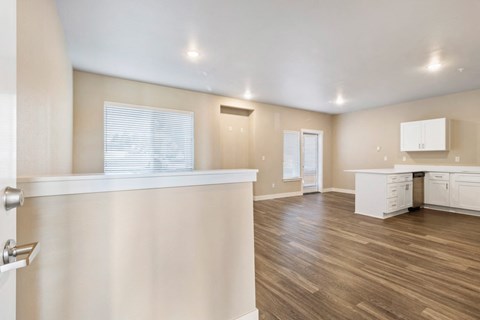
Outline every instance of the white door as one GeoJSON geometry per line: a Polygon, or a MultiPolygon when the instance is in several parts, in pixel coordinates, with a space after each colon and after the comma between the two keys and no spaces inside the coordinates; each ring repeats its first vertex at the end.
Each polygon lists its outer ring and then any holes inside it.
{"type": "Polygon", "coordinates": [[[322,161],[321,156],[321,134],[316,132],[302,132],[302,158],[303,164],[302,169],[302,173],[303,193],[308,193],[321,191],[322,187],[322,178],[321,165],[322,161]]]}
{"type": "MultiPolygon", "coordinates": [[[[0,0],[0,113],[0,197],[3,196],[6,186],[15,186],[16,182],[16,0],[0,0]]],[[[16,283],[16,270],[0,273],[0,319],[11,320],[15,320],[15,313],[16,293],[15,289],[16,283]]],[[[3,247],[7,240],[16,238],[16,209],[6,211],[2,202],[0,205],[0,252],[3,252],[3,247]]],[[[0,258],[0,266],[4,264],[3,259],[0,258]]]]}

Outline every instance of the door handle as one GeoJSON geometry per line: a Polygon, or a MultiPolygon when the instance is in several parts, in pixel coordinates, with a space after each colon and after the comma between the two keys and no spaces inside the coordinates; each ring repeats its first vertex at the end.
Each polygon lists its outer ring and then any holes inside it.
{"type": "Polygon", "coordinates": [[[6,187],[4,193],[3,198],[4,206],[7,211],[18,207],[23,205],[24,201],[24,196],[23,191],[24,190],[11,187],[6,187]]]}
{"type": "Polygon", "coordinates": [[[0,266],[0,271],[1,273],[29,266],[33,261],[40,250],[40,246],[38,242],[17,246],[15,241],[13,239],[9,239],[5,244],[2,256],[3,256],[3,262],[4,264],[0,266]],[[17,261],[16,257],[20,255],[25,255],[26,253],[27,257],[23,259],[17,261]]]}

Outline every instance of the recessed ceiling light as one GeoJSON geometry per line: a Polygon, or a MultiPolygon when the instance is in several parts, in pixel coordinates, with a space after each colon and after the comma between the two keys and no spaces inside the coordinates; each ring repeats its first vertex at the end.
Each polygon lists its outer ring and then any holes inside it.
{"type": "Polygon", "coordinates": [[[200,54],[198,53],[200,52],[192,50],[187,52],[188,57],[193,58],[198,58],[200,54]]]}
{"type": "Polygon", "coordinates": [[[461,73],[462,72],[465,70],[462,66],[461,68],[456,69],[459,70],[457,71],[461,73]]]}
{"type": "Polygon", "coordinates": [[[345,100],[344,99],[340,94],[335,101],[335,104],[340,105],[341,105],[345,104],[345,100]]]}
{"type": "Polygon", "coordinates": [[[246,92],[245,90],[244,97],[245,99],[250,100],[252,97],[252,95],[250,91],[248,89],[246,92]]]}
{"type": "Polygon", "coordinates": [[[441,69],[443,65],[442,64],[438,62],[436,62],[429,64],[427,67],[427,68],[430,72],[434,72],[439,70],[441,69]]]}

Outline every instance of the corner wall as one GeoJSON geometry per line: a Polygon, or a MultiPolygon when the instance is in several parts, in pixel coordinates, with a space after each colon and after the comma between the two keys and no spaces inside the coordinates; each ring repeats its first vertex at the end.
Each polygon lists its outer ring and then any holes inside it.
{"type": "Polygon", "coordinates": [[[17,2],[17,172],[18,176],[37,175],[68,174],[72,172],[72,137],[73,123],[72,119],[73,107],[73,101],[72,67],[68,55],[63,31],[54,0],[22,0],[17,2]]]}
{"type": "Polygon", "coordinates": [[[331,129],[332,115],[230,98],[123,79],[78,71],[74,71],[74,112],[73,169],[74,173],[96,173],[103,172],[103,107],[105,101],[192,111],[195,113],[195,168],[201,170],[249,167],[259,170],[258,179],[254,186],[254,192],[256,196],[282,193],[299,192],[301,187],[300,181],[286,182],[282,181],[283,167],[283,130],[296,130],[305,129],[320,130],[324,132],[324,188],[331,187],[331,129]],[[254,109],[249,117],[220,114],[220,105],[226,105],[254,109]]]}
{"type": "Polygon", "coordinates": [[[333,117],[333,133],[334,137],[333,148],[333,187],[344,189],[354,189],[354,174],[344,172],[344,170],[351,169],[386,168],[391,167],[395,164],[469,165],[480,165],[480,90],[466,92],[420,100],[379,108],[337,115],[333,117]],[[443,117],[450,118],[451,146],[449,151],[441,152],[400,152],[400,122],[423,120],[443,117]],[[460,156],[460,163],[455,162],[455,156],[460,156]],[[380,152],[376,150],[377,146],[381,147],[380,152]],[[383,160],[386,155],[387,161],[383,160]]]}

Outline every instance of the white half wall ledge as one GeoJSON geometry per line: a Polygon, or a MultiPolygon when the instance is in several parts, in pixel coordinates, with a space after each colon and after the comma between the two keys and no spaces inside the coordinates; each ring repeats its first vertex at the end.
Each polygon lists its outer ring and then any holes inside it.
{"type": "Polygon", "coordinates": [[[258,309],[255,309],[255,310],[236,319],[234,320],[259,320],[259,313],[258,309]]]}
{"type": "Polygon", "coordinates": [[[241,183],[255,182],[258,170],[252,169],[238,169],[236,170],[220,170],[177,172],[146,174],[105,174],[73,175],[42,177],[21,177],[17,178],[17,186],[23,189],[25,197],[37,197],[92,193],[149,189],[170,188],[220,184],[241,183]]]}

